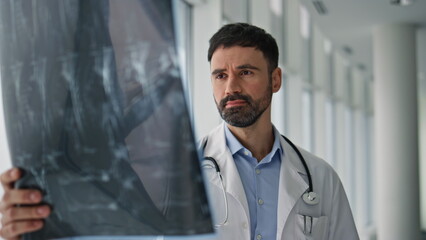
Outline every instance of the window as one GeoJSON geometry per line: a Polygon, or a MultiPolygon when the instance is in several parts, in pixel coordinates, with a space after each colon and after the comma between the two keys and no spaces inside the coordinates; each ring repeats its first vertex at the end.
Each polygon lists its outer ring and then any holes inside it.
{"type": "Polygon", "coordinates": [[[223,4],[222,5],[223,9],[222,14],[223,12],[223,21],[226,25],[226,23],[239,22],[248,22],[249,18],[249,5],[247,0],[223,0],[223,4]]]}
{"type": "Polygon", "coordinates": [[[312,63],[313,59],[312,48],[312,36],[311,31],[312,33],[310,18],[309,14],[305,7],[301,6],[300,7],[300,31],[302,43],[301,52],[302,56],[301,67],[301,74],[304,81],[312,83],[312,63]]]}
{"type": "Polygon", "coordinates": [[[350,107],[346,106],[344,115],[345,127],[345,160],[344,158],[345,164],[345,175],[347,180],[347,184],[346,186],[348,198],[351,205],[354,209],[355,199],[355,193],[354,195],[355,187],[355,176],[356,176],[354,172],[356,168],[355,169],[354,146],[354,131],[353,133],[354,128],[353,113],[350,107]]]}
{"type": "Polygon", "coordinates": [[[289,126],[289,112],[290,114],[289,107],[289,95],[285,93],[288,89],[288,78],[286,74],[283,74],[282,81],[281,91],[284,96],[284,98],[283,96],[284,102],[280,105],[284,108],[283,110],[284,118],[283,131],[279,131],[281,132],[285,135],[288,135],[289,131],[288,132],[289,126]]]}
{"type": "Polygon", "coordinates": [[[334,104],[331,98],[326,99],[325,108],[325,125],[326,131],[325,130],[326,142],[326,156],[325,160],[329,162],[330,164],[334,166],[335,164],[335,138],[336,140],[335,131],[335,109],[334,104]]]}
{"type": "MultiPolygon", "coordinates": [[[[375,148],[374,145],[374,118],[371,114],[371,116],[366,116],[366,125],[365,132],[366,130],[365,138],[366,136],[366,141],[367,169],[366,167],[367,172],[366,175],[367,179],[367,183],[375,183],[374,177],[375,169],[374,170],[373,152],[375,148]]],[[[366,203],[367,201],[367,225],[371,225],[375,223],[374,214],[374,200],[375,202],[374,195],[375,190],[374,188],[374,184],[367,184],[366,203]]]]}
{"type": "Polygon", "coordinates": [[[303,135],[303,144],[305,148],[309,151],[313,151],[313,144],[314,140],[313,133],[313,118],[312,99],[313,101],[312,92],[309,90],[304,89],[302,95],[302,113],[303,135]]]}

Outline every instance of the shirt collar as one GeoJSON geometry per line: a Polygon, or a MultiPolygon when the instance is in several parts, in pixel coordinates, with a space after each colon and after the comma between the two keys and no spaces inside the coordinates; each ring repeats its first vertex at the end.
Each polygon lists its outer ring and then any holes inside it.
{"type": "MultiPolygon", "coordinates": [[[[225,132],[226,143],[229,149],[232,154],[233,155],[243,149],[245,150],[246,149],[233,134],[229,129],[226,124],[224,124],[225,132]]],[[[280,134],[277,129],[273,125],[274,137],[274,141],[271,153],[274,153],[271,155],[274,155],[278,150],[281,156],[282,153],[283,155],[283,149],[280,142],[280,134]]]]}

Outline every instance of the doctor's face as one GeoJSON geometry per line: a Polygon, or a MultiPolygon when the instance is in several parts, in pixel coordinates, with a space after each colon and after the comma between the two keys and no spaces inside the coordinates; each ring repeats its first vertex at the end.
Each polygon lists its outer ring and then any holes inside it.
{"type": "Polygon", "coordinates": [[[239,127],[247,127],[255,123],[270,106],[272,97],[272,93],[279,90],[281,81],[281,73],[279,68],[275,69],[271,74],[268,70],[268,64],[262,52],[252,47],[246,47],[235,46],[227,48],[220,47],[213,53],[211,61],[211,78],[216,105],[221,116],[225,121],[232,126],[239,127]]]}

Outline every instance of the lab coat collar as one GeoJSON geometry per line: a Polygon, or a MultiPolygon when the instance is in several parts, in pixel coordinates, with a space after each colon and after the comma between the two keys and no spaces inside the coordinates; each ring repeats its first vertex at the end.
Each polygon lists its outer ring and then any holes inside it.
{"type": "Polygon", "coordinates": [[[278,210],[277,225],[277,239],[281,238],[287,219],[291,211],[294,207],[303,194],[308,188],[308,185],[301,175],[306,175],[306,171],[303,166],[297,154],[293,148],[281,137],[280,140],[286,156],[282,155],[282,160],[280,173],[279,192],[278,210]]]}
{"type": "MultiPolygon", "coordinates": [[[[277,239],[281,239],[284,228],[291,211],[303,194],[308,189],[308,185],[302,176],[306,176],[306,172],[297,154],[291,146],[286,142],[284,138],[280,137],[281,146],[283,150],[281,157],[280,177],[279,184],[277,227],[277,239]]],[[[224,185],[227,192],[233,196],[236,200],[240,202],[244,209],[247,221],[250,224],[248,205],[242,182],[230,151],[226,145],[224,127],[224,123],[214,129],[201,144],[204,144],[207,138],[207,143],[204,152],[204,156],[209,156],[215,158],[220,169],[224,180],[224,185]]]]}
{"type": "Polygon", "coordinates": [[[204,143],[207,139],[207,143],[204,152],[204,156],[213,157],[216,161],[219,167],[224,180],[223,184],[226,191],[234,197],[242,206],[246,215],[248,226],[250,226],[250,220],[249,215],[248,204],[245,193],[238,170],[236,166],[231,153],[229,149],[226,144],[225,134],[224,130],[225,122],[217,127],[209,134],[208,133],[208,138],[204,140],[204,143]]]}

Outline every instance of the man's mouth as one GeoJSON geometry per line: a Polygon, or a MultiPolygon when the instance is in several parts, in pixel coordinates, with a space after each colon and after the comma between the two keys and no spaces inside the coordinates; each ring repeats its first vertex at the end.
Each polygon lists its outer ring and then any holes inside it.
{"type": "Polygon", "coordinates": [[[226,102],[226,106],[224,107],[229,108],[236,107],[245,105],[248,103],[244,100],[231,100],[226,102]]]}

